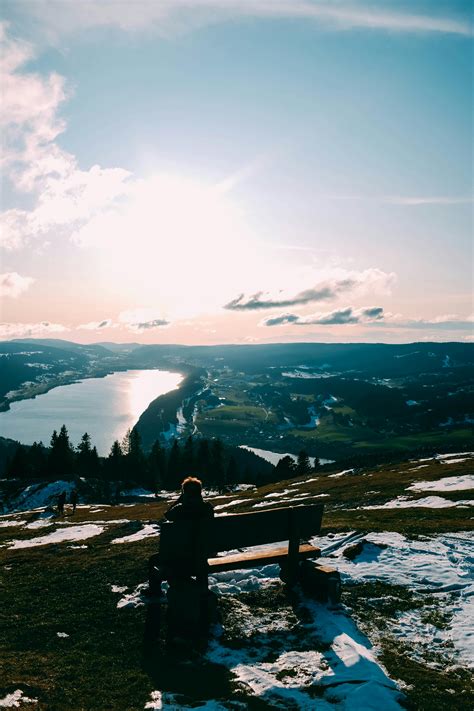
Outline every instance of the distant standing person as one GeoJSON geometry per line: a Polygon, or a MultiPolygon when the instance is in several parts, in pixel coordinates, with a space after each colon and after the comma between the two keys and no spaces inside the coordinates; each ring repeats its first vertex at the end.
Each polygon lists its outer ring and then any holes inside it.
{"type": "Polygon", "coordinates": [[[70,496],[70,502],[72,505],[72,514],[74,514],[75,513],[78,499],[78,494],[77,489],[73,489],[70,496]]]}
{"type": "Polygon", "coordinates": [[[64,515],[64,507],[66,500],[66,493],[67,492],[63,491],[59,494],[58,499],[57,506],[59,515],[64,515]]]}

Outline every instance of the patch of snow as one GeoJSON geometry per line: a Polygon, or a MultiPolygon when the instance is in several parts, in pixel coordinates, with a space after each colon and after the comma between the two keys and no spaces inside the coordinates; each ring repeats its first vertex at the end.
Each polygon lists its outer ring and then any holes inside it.
{"type": "MultiPolygon", "coordinates": [[[[218,637],[211,640],[207,658],[212,662],[225,666],[234,676],[240,687],[273,708],[318,709],[328,711],[341,701],[344,705],[340,708],[364,710],[372,708],[372,699],[376,698],[380,708],[401,711],[398,701],[401,696],[395,684],[376,661],[369,642],[342,610],[335,611],[303,597],[300,601],[305,622],[289,615],[287,610],[276,609],[262,617],[261,611],[254,612],[242,602],[237,610],[243,642],[238,648],[228,647],[218,637]],[[300,647],[295,630],[304,628],[304,649],[291,649],[292,643],[300,647]],[[317,700],[306,692],[310,689],[319,688],[317,700]]],[[[262,578],[261,584],[269,582],[262,578]]]]}
{"type": "Polygon", "coordinates": [[[38,703],[37,699],[30,698],[24,695],[22,689],[18,689],[12,693],[8,694],[0,700],[0,708],[16,708],[25,703],[38,703]]]}
{"type": "Polygon", "coordinates": [[[0,528],[9,527],[18,527],[22,526],[27,523],[26,522],[25,520],[7,520],[3,521],[0,521],[0,528]]]}
{"type": "Polygon", "coordinates": [[[418,499],[412,499],[404,496],[400,496],[395,499],[388,502],[382,505],[372,505],[360,507],[361,509],[368,510],[384,509],[403,508],[416,508],[420,507],[425,508],[446,508],[464,506],[474,506],[474,501],[465,500],[457,501],[453,501],[437,496],[430,496],[418,499]]]}
{"type": "Polygon", "coordinates": [[[4,505],[4,510],[8,510],[11,512],[31,510],[48,506],[56,503],[57,496],[64,491],[68,494],[75,488],[75,484],[70,481],[59,480],[54,482],[34,484],[27,486],[18,496],[8,503],[4,505]]]}
{"type": "Polygon", "coordinates": [[[143,488],[133,488],[135,489],[125,490],[118,493],[120,497],[152,498],[156,498],[155,493],[143,488]]]}
{"type": "Polygon", "coordinates": [[[214,507],[215,512],[216,511],[221,510],[231,507],[235,505],[244,503],[253,500],[248,498],[246,499],[236,499],[225,504],[219,505],[214,507]]]}
{"type": "Polygon", "coordinates": [[[328,478],[335,478],[343,476],[347,474],[352,474],[354,473],[354,469],[348,469],[337,473],[329,475],[328,478]]]}
{"type": "Polygon", "coordinates": [[[48,534],[41,537],[25,540],[8,541],[8,549],[16,549],[40,546],[44,545],[61,543],[65,541],[74,541],[87,539],[99,535],[104,531],[104,527],[92,524],[72,526],[67,528],[58,529],[48,534]]]}
{"type": "Polygon", "coordinates": [[[133,534],[121,538],[113,539],[111,542],[112,544],[131,543],[150,537],[157,536],[159,535],[159,526],[156,524],[146,524],[138,531],[133,534]]]}
{"type": "Polygon", "coordinates": [[[428,481],[416,482],[410,485],[407,489],[417,491],[453,491],[474,489],[474,475],[462,475],[450,477],[445,477],[436,481],[428,481]]]}
{"type": "Polygon", "coordinates": [[[88,546],[84,544],[85,545],[73,545],[67,547],[70,549],[87,549],[88,547],[88,546]]]}
{"type": "Polygon", "coordinates": [[[265,495],[264,498],[275,498],[287,495],[288,494],[292,493],[290,489],[286,489],[280,492],[275,492],[265,495]]]}
{"type": "Polygon", "coordinates": [[[113,593],[123,593],[127,590],[127,586],[123,586],[111,585],[111,589],[113,593]]]}
{"type": "Polygon", "coordinates": [[[135,590],[128,594],[123,596],[117,603],[117,608],[121,609],[124,608],[134,608],[142,606],[145,604],[145,600],[142,594],[143,591],[148,588],[148,583],[140,583],[135,589],[135,590]]]}
{"type": "Polygon", "coordinates": [[[336,565],[343,578],[362,581],[382,580],[395,585],[402,585],[420,595],[425,595],[430,599],[436,597],[439,605],[432,605],[431,610],[446,613],[452,617],[445,629],[435,629],[423,622],[420,615],[427,610],[427,604],[420,610],[403,613],[392,623],[392,634],[412,645],[416,656],[416,648],[425,643],[429,651],[437,651],[448,657],[452,654],[451,662],[464,664],[474,668],[474,630],[471,623],[474,618],[474,584],[472,546],[472,533],[466,532],[421,536],[413,541],[398,533],[383,532],[365,535],[356,533],[314,538],[311,542],[323,548],[320,563],[334,565],[334,557],[338,557],[336,565]],[[341,554],[347,542],[355,543],[363,538],[369,543],[364,546],[361,554],[351,562],[341,554]],[[449,651],[447,644],[453,644],[453,652],[449,651]],[[326,557],[330,551],[331,557],[326,557]]]}
{"type": "Polygon", "coordinates": [[[69,636],[70,635],[64,632],[57,632],[57,637],[62,638],[68,638],[69,636]]]}

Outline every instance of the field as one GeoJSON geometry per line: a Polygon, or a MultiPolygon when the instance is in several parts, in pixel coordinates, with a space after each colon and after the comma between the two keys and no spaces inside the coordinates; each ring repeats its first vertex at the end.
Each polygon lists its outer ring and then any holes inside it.
{"type": "Polygon", "coordinates": [[[396,682],[405,697],[399,703],[411,709],[469,709],[473,691],[465,662],[457,660],[448,642],[428,645],[397,637],[403,615],[417,615],[421,640],[432,628],[448,640],[455,593],[438,593],[435,587],[424,591],[415,571],[407,576],[408,552],[400,560],[400,584],[389,578],[361,577],[361,571],[371,564],[376,549],[382,571],[386,555],[397,556],[397,543],[434,550],[451,539],[462,542],[472,528],[472,458],[453,456],[345,472],[337,470],[211,499],[218,513],[251,510],[257,504],[269,506],[324,501],[326,507],[320,546],[338,549],[326,559],[341,570],[345,582],[341,609],[335,612],[306,598],[301,591],[287,594],[272,571],[257,570],[215,581],[220,601],[221,626],[212,631],[209,648],[193,654],[168,653],[163,643],[163,628],[155,639],[152,615],[164,615],[166,602],[148,606],[140,591],[146,579],[145,560],[157,547],[155,523],[168,505],[165,500],[115,506],[85,505],[64,519],[39,518],[39,511],[11,513],[0,518],[0,564],[2,572],[0,699],[19,690],[34,702],[24,707],[62,711],[113,709],[120,711],[150,708],[302,708],[303,698],[337,705],[334,696],[314,672],[315,656],[322,660],[320,675],[333,658],[334,633],[324,636],[333,626],[368,648],[382,668],[366,660],[371,675],[389,674],[381,688],[396,682]],[[370,541],[355,564],[341,555],[338,541],[370,541]],[[53,543],[22,548],[41,536],[53,536],[53,543]],[[77,528],[78,534],[55,544],[54,538],[77,528]],[[111,542],[135,534],[136,541],[111,542]],[[446,479],[459,481],[456,489],[445,483],[446,479]],[[249,588],[244,581],[253,574],[254,582],[249,588]],[[407,501],[415,508],[396,508],[407,501]],[[295,678],[294,663],[302,665],[295,678]]]}

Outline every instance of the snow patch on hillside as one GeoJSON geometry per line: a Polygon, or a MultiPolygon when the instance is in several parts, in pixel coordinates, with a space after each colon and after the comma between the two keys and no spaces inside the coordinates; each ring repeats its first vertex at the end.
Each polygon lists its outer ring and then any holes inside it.
{"type": "Polygon", "coordinates": [[[142,540],[146,538],[158,536],[160,531],[158,525],[154,524],[146,524],[138,531],[132,534],[120,538],[112,539],[111,544],[131,543],[142,540]]]}
{"type": "Polygon", "coordinates": [[[474,616],[474,558],[472,550],[472,535],[466,531],[461,533],[439,534],[431,537],[419,536],[415,541],[397,533],[372,533],[364,536],[357,534],[341,534],[313,538],[312,543],[322,548],[321,563],[335,566],[346,580],[365,581],[381,580],[396,585],[402,585],[420,595],[435,598],[435,603],[427,604],[421,608],[403,613],[390,623],[392,634],[410,644],[414,657],[418,654],[416,650],[437,651],[447,657],[451,663],[461,663],[474,668],[474,631],[472,627],[474,616]],[[345,545],[365,539],[366,543],[361,554],[351,561],[342,555],[345,545]],[[423,621],[428,610],[442,613],[448,618],[447,626],[441,629],[423,621]]]}
{"type": "Polygon", "coordinates": [[[30,539],[9,541],[6,546],[10,549],[16,549],[33,547],[51,544],[61,543],[65,541],[75,541],[84,540],[99,535],[104,531],[104,527],[95,524],[76,525],[66,528],[58,529],[46,535],[39,537],[30,539]]]}
{"type": "Polygon", "coordinates": [[[445,477],[435,481],[426,481],[416,482],[407,487],[407,490],[422,491],[453,491],[474,489],[474,475],[462,475],[450,477],[445,477]]]}

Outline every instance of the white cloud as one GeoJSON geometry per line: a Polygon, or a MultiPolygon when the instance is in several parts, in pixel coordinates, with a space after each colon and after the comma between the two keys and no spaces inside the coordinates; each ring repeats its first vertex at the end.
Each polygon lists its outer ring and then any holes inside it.
{"type": "Polygon", "coordinates": [[[113,328],[114,326],[112,319],[105,319],[101,321],[94,321],[78,325],[76,328],[79,330],[84,330],[99,331],[104,329],[113,328]]]}
{"type": "Polygon", "coordinates": [[[141,333],[145,331],[166,327],[170,325],[170,321],[164,318],[155,310],[151,308],[139,308],[122,311],[119,315],[119,321],[123,324],[130,330],[137,333],[141,333]]]}
{"type": "Polygon", "coordinates": [[[351,307],[348,307],[327,312],[320,312],[304,316],[299,314],[288,313],[266,318],[259,324],[268,327],[289,324],[300,326],[319,325],[351,325],[364,323],[365,324],[377,321],[383,321],[384,315],[383,307],[366,307],[358,309],[351,307]]]}
{"type": "Polygon", "coordinates": [[[469,36],[472,32],[468,18],[453,16],[444,16],[435,11],[428,14],[422,14],[402,9],[395,3],[371,3],[358,0],[248,0],[138,0],[134,2],[119,2],[115,0],[84,0],[74,3],[61,0],[36,0],[35,4],[27,0],[16,0],[15,4],[35,19],[51,38],[95,27],[115,27],[125,31],[153,31],[163,34],[172,34],[188,32],[203,26],[243,18],[272,19],[295,19],[306,20],[326,29],[346,31],[361,28],[368,30],[410,33],[445,33],[469,36]]]}
{"type": "Polygon", "coordinates": [[[63,332],[69,330],[65,325],[44,321],[37,323],[8,323],[6,322],[0,323],[0,339],[9,339],[27,337],[38,336],[46,334],[63,332]]]}
{"type": "MultiPolygon", "coordinates": [[[[389,293],[396,281],[396,274],[388,273],[376,268],[370,268],[362,271],[339,269],[332,270],[332,277],[318,280],[316,270],[307,269],[305,279],[313,277],[314,282],[295,294],[288,289],[281,289],[273,293],[261,291],[248,295],[242,293],[224,305],[225,309],[233,311],[250,311],[297,306],[314,302],[337,299],[341,294],[351,293],[358,296],[368,293],[389,293]]],[[[301,284],[302,274],[299,274],[296,280],[301,284]]]]}
{"type": "Polygon", "coordinates": [[[0,127],[2,134],[2,166],[5,176],[11,180],[16,189],[38,195],[33,210],[9,209],[0,214],[1,235],[0,242],[5,249],[18,249],[34,238],[47,236],[51,228],[70,227],[91,219],[96,212],[111,204],[128,191],[127,181],[129,172],[121,168],[105,169],[95,165],[87,171],[79,169],[75,157],[59,147],[55,140],[65,128],[65,123],[57,116],[61,105],[67,97],[64,78],[54,73],[45,77],[24,70],[25,63],[35,55],[32,47],[7,35],[7,26],[4,22],[0,27],[0,81],[2,92],[0,127]]]}
{"type": "Polygon", "coordinates": [[[364,202],[394,205],[412,207],[429,205],[434,206],[468,205],[474,203],[474,196],[470,195],[446,196],[423,196],[417,195],[411,196],[389,195],[370,195],[344,194],[340,195],[336,194],[324,194],[319,197],[325,200],[356,202],[364,202]]]}
{"type": "Polygon", "coordinates": [[[16,272],[10,272],[6,273],[0,274],[0,296],[4,297],[17,298],[27,290],[35,280],[31,277],[22,276],[16,272]]]}

